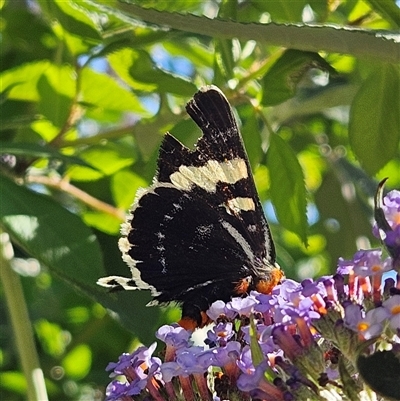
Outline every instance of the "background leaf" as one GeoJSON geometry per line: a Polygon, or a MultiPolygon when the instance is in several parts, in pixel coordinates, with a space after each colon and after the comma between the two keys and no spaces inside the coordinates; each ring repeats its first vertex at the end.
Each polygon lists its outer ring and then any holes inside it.
{"type": "Polygon", "coordinates": [[[54,88],[52,86],[46,76],[42,75],[38,81],[37,88],[39,93],[40,99],[38,107],[38,111],[44,116],[50,120],[55,126],[61,128],[66,122],[69,115],[70,108],[72,104],[72,99],[60,93],[54,88]]]}
{"type": "Polygon", "coordinates": [[[301,167],[295,155],[283,140],[277,135],[272,135],[270,139],[270,144],[268,152],[268,165],[270,172],[271,186],[270,191],[277,215],[284,227],[298,234],[302,241],[307,244],[306,192],[304,182],[304,178],[301,167]]]}
{"type": "Polygon", "coordinates": [[[81,159],[77,157],[65,155],[50,147],[46,146],[42,146],[35,143],[17,143],[1,142],[0,140],[0,153],[4,154],[21,155],[30,157],[35,158],[53,158],[61,160],[67,163],[90,167],[93,167],[81,159]]]}
{"type": "Polygon", "coordinates": [[[369,3],[375,11],[379,13],[393,25],[393,27],[400,27],[400,9],[396,3],[396,2],[391,0],[387,1],[383,0],[367,0],[367,3],[369,3]]]}
{"type": "Polygon", "coordinates": [[[90,15],[88,11],[81,7],[80,7],[78,3],[70,1],[50,0],[45,0],[44,4],[48,7],[48,11],[52,16],[56,17],[64,28],[75,35],[92,40],[98,41],[100,38],[96,24],[100,24],[99,17],[94,14],[90,15]]]}
{"type": "Polygon", "coordinates": [[[400,115],[399,111],[400,97],[400,73],[398,67],[390,64],[383,64],[373,70],[356,96],[353,102],[350,113],[349,132],[349,140],[353,150],[365,170],[371,174],[375,174],[394,157],[398,150],[400,135],[400,115]]]}
{"type": "Polygon", "coordinates": [[[134,112],[141,115],[146,115],[145,110],[136,95],[122,86],[108,75],[96,72],[86,67],[82,72],[82,87],[83,101],[94,106],[110,110],[125,111],[134,112]],[[97,88],[102,88],[101,93],[97,88]]]}
{"type": "Polygon", "coordinates": [[[70,283],[89,290],[94,287],[98,277],[104,273],[100,248],[95,236],[82,222],[79,218],[42,194],[35,193],[15,183],[0,175],[0,193],[2,194],[1,225],[24,250],[39,260],[51,269],[58,275],[68,280],[70,283]]]}
{"type": "Polygon", "coordinates": [[[333,68],[317,53],[306,52],[289,49],[283,53],[281,57],[273,64],[262,79],[263,89],[263,97],[261,101],[266,106],[280,103],[294,96],[297,85],[301,79],[310,68],[319,68],[327,71],[334,72],[333,68]]]}
{"type": "Polygon", "coordinates": [[[362,355],[358,357],[357,364],[360,372],[363,377],[370,386],[381,395],[390,399],[400,399],[400,386],[397,373],[400,371],[400,364],[398,359],[392,351],[383,351],[381,352],[377,352],[367,357],[362,355]]]}
{"type": "Polygon", "coordinates": [[[148,53],[142,50],[124,49],[113,54],[108,57],[111,65],[125,81],[135,89],[159,92],[169,92],[183,96],[189,96],[196,91],[196,86],[192,83],[177,76],[166,72],[155,65],[148,53]]]}

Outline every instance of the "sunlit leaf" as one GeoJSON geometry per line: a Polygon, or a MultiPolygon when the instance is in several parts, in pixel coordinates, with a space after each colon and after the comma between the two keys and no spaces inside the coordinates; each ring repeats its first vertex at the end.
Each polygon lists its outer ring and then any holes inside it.
{"type": "Polygon", "coordinates": [[[263,91],[262,104],[267,105],[272,105],[280,103],[290,98],[295,94],[296,86],[305,73],[312,68],[319,68],[324,70],[333,72],[333,70],[327,62],[317,53],[288,49],[282,55],[270,68],[262,79],[263,91]]]}
{"type": "Polygon", "coordinates": [[[170,53],[175,56],[185,57],[193,63],[195,63],[196,67],[202,66],[207,67],[212,65],[212,51],[199,41],[195,39],[188,38],[187,40],[178,41],[165,41],[162,46],[170,53]]]}
{"type": "Polygon", "coordinates": [[[2,89],[0,95],[0,105],[2,104],[8,99],[9,95],[9,94],[14,87],[21,84],[21,82],[11,82],[7,87],[3,88],[2,89]]]}
{"type": "Polygon", "coordinates": [[[350,109],[349,134],[349,140],[352,148],[355,154],[362,166],[369,174],[374,175],[393,158],[398,151],[400,136],[400,74],[398,66],[387,64],[382,64],[372,72],[363,84],[357,94],[350,109]]]}
{"type": "Polygon", "coordinates": [[[303,172],[294,152],[278,135],[271,135],[270,144],[268,151],[268,167],[270,171],[270,176],[271,184],[270,191],[272,200],[280,223],[286,228],[296,233],[305,244],[307,240],[306,196],[306,194],[303,172]]]}
{"type": "Polygon", "coordinates": [[[50,62],[46,60],[37,61],[20,65],[11,69],[3,71],[0,75],[0,79],[4,88],[12,88],[8,93],[8,98],[13,99],[32,101],[36,101],[40,98],[37,89],[37,82],[45,70],[50,67],[50,62]]]}
{"type": "Polygon", "coordinates": [[[214,64],[215,76],[214,81],[219,84],[225,82],[233,77],[235,64],[233,52],[233,40],[225,40],[221,39],[215,41],[214,64]]]}
{"type": "Polygon", "coordinates": [[[55,64],[51,64],[45,69],[44,73],[49,83],[52,87],[54,91],[63,95],[69,98],[73,98],[76,93],[76,76],[75,71],[72,65],[68,64],[59,65],[55,64]]]}
{"type": "Polygon", "coordinates": [[[22,395],[26,395],[27,383],[25,377],[22,372],[12,371],[0,372],[0,383],[1,388],[9,390],[22,395]]]}
{"type": "Polygon", "coordinates": [[[138,98],[130,91],[125,88],[119,83],[108,75],[97,72],[89,68],[82,69],[81,78],[82,82],[81,87],[83,97],[83,101],[96,107],[112,110],[131,112],[142,115],[146,114],[144,109],[138,98]]]}
{"type": "Polygon", "coordinates": [[[111,177],[111,189],[115,202],[120,208],[127,209],[133,202],[137,190],[142,187],[143,188],[148,186],[147,182],[142,178],[136,174],[128,170],[124,169],[119,171],[111,177]]]}
{"type": "Polygon", "coordinates": [[[254,167],[261,161],[262,153],[262,142],[260,132],[260,123],[256,116],[254,108],[248,104],[243,106],[238,109],[242,119],[242,124],[241,131],[243,139],[249,158],[251,166],[254,167]]]}
{"type": "Polygon", "coordinates": [[[115,217],[105,213],[93,211],[88,211],[82,214],[82,218],[84,222],[88,225],[108,234],[113,235],[117,235],[120,230],[121,220],[115,217]]]}
{"type": "Polygon", "coordinates": [[[113,68],[124,81],[134,89],[145,90],[151,92],[168,92],[183,96],[190,96],[196,92],[197,88],[194,84],[176,75],[167,72],[157,67],[148,53],[142,50],[126,48],[110,55],[108,58],[113,68]]]}
{"type": "Polygon", "coordinates": [[[134,156],[131,148],[111,142],[108,142],[103,145],[96,145],[88,148],[79,153],[79,157],[95,168],[93,169],[85,167],[75,166],[69,169],[67,174],[72,180],[81,181],[89,181],[98,179],[105,175],[109,175],[113,174],[119,170],[132,164],[134,160],[134,156]]]}
{"type": "Polygon", "coordinates": [[[43,348],[47,354],[54,357],[58,357],[62,355],[67,345],[67,339],[64,334],[61,328],[58,324],[50,322],[44,319],[38,319],[34,325],[35,331],[43,348]]]}
{"type": "Polygon", "coordinates": [[[35,121],[30,125],[31,130],[33,131],[41,136],[46,142],[50,142],[53,139],[59,134],[60,130],[60,129],[53,125],[49,120],[44,119],[40,119],[35,121]]]}
{"type": "Polygon", "coordinates": [[[54,126],[61,128],[66,122],[70,113],[72,99],[58,92],[49,82],[48,78],[44,74],[39,78],[37,88],[39,93],[40,99],[38,106],[38,109],[40,113],[53,123],[54,126]]]}
{"type": "Polygon", "coordinates": [[[103,274],[102,256],[96,237],[80,218],[65,209],[60,205],[44,195],[35,193],[22,186],[17,185],[3,176],[0,176],[0,190],[1,196],[0,223],[4,230],[9,233],[13,240],[28,253],[50,268],[55,274],[80,287],[88,289],[95,286],[96,279],[103,274]]]}
{"type": "Polygon", "coordinates": [[[77,3],[70,0],[45,0],[43,6],[48,6],[48,12],[52,14],[61,24],[65,29],[75,35],[96,41],[100,41],[100,36],[98,30],[100,26],[99,16],[95,14],[90,14],[88,11],[81,7],[77,3]]]}
{"type": "Polygon", "coordinates": [[[177,11],[181,12],[185,11],[196,10],[198,6],[202,4],[202,0],[193,0],[189,1],[185,0],[181,0],[175,1],[171,4],[168,2],[161,2],[157,0],[145,0],[141,2],[141,6],[148,8],[156,9],[161,11],[166,10],[170,12],[173,11],[177,11]]]}
{"type": "Polygon", "coordinates": [[[40,95],[38,86],[39,80],[44,73],[52,88],[57,88],[57,92],[71,98],[74,94],[75,86],[73,76],[73,71],[70,65],[57,66],[45,60],[23,64],[1,73],[0,78],[4,87],[12,87],[8,94],[9,99],[32,101],[39,101],[40,95]]]}
{"type": "Polygon", "coordinates": [[[253,361],[254,366],[258,366],[264,359],[263,353],[260,344],[257,339],[257,328],[254,319],[251,319],[250,322],[249,334],[250,336],[250,344],[252,363],[253,361]]]}
{"type": "Polygon", "coordinates": [[[398,5],[394,0],[384,1],[386,0],[366,0],[366,2],[370,4],[373,9],[381,15],[395,27],[400,28],[400,9],[398,5]]]}
{"type": "Polygon", "coordinates": [[[109,33],[105,38],[105,46],[100,49],[91,56],[91,60],[100,57],[105,57],[112,53],[122,49],[132,47],[132,48],[155,44],[160,42],[168,35],[163,31],[156,31],[142,27],[138,28],[134,32],[130,29],[115,30],[109,33]]]}
{"type": "Polygon", "coordinates": [[[80,344],[75,347],[64,357],[62,361],[62,365],[65,370],[66,374],[70,377],[77,380],[84,378],[88,374],[92,364],[92,352],[90,348],[87,344],[80,344]]]}

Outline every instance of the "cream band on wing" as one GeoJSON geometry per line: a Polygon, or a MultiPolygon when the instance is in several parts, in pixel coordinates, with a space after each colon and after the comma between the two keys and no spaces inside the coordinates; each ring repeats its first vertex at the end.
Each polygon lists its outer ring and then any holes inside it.
{"type": "Polygon", "coordinates": [[[234,184],[240,180],[248,178],[248,172],[246,162],[242,159],[237,158],[221,162],[210,160],[203,166],[196,167],[194,166],[180,166],[178,171],[170,175],[171,182],[179,189],[189,191],[194,184],[208,192],[216,193],[216,186],[218,182],[234,184]]]}
{"type": "Polygon", "coordinates": [[[255,209],[255,204],[252,198],[246,197],[235,197],[237,198],[229,199],[227,202],[227,206],[232,210],[235,212],[246,211],[254,211],[255,209]]]}

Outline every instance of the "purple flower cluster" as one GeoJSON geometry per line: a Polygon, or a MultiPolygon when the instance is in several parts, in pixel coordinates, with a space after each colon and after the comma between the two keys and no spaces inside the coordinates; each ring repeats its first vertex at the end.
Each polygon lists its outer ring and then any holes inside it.
{"type": "Polygon", "coordinates": [[[151,395],[155,395],[155,400],[159,400],[158,395],[158,389],[161,381],[160,368],[162,363],[160,359],[151,356],[156,348],[156,343],[154,343],[148,348],[143,346],[139,348],[131,354],[124,353],[119,358],[117,363],[110,362],[105,370],[112,371],[109,377],[125,376],[126,380],[125,383],[114,379],[107,387],[106,392],[107,400],[111,401],[124,400],[132,400],[132,397],[141,393],[145,388],[151,395]]]}
{"type": "Polygon", "coordinates": [[[383,186],[386,180],[385,178],[380,184],[377,195],[375,210],[377,218],[373,228],[373,233],[377,238],[381,239],[384,245],[393,259],[393,265],[395,268],[400,269],[400,191],[394,190],[389,193],[383,200],[379,199],[383,190],[383,186]],[[383,215],[380,214],[381,211],[383,215]]]}
{"type": "MultiPolygon", "coordinates": [[[[400,276],[393,271],[393,258],[382,258],[382,251],[377,249],[358,251],[351,260],[339,259],[337,274],[313,280],[308,278],[300,283],[286,279],[268,295],[252,292],[246,298],[234,298],[229,302],[216,301],[206,313],[214,323],[207,332],[204,343],[197,345],[193,343],[191,333],[177,325],[163,326],[157,331],[156,337],[166,344],[163,362],[152,355],[156,346],[141,347],[131,354],[123,354],[117,363],[110,363],[106,370],[112,370],[111,377],[124,376],[125,382],[113,380],[107,388],[107,401],[148,400],[250,400],[283,401],[317,399],[330,399],[325,393],[335,394],[336,399],[351,399],[349,394],[361,392],[354,380],[348,377],[360,379],[357,373],[357,359],[361,348],[370,355],[380,347],[387,349],[398,347],[400,332],[400,276]],[[385,273],[392,271],[392,277],[385,278],[385,273]]],[[[395,191],[387,196],[388,217],[392,230],[398,237],[390,239],[392,246],[400,248],[400,192],[395,191]]]]}

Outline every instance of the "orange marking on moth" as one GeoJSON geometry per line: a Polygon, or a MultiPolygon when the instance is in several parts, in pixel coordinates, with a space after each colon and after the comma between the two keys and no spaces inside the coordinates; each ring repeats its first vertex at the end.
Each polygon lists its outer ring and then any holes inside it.
{"type": "Polygon", "coordinates": [[[270,272],[270,276],[268,280],[260,280],[256,285],[256,290],[261,293],[264,294],[270,294],[275,286],[278,285],[281,280],[284,276],[283,271],[279,269],[275,269],[270,272]]]}
{"type": "Polygon", "coordinates": [[[201,316],[201,322],[199,326],[198,322],[194,319],[186,316],[187,317],[182,317],[178,322],[179,325],[186,330],[190,331],[194,331],[197,328],[201,328],[211,323],[211,320],[205,312],[202,311],[200,312],[201,316]]]}
{"type": "Polygon", "coordinates": [[[239,295],[246,294],[248,291],[249,285],[249,281],[246,278],[241,280],[236,284],[234,292],[239,295]]]}
{"type": "Polygon", "coordinates": [[[193,319],[188,317],[182,317],[177,323],[183,328],[186,330],[190,331],[194,331],[198,326],[197,322],[193,319]]]}

